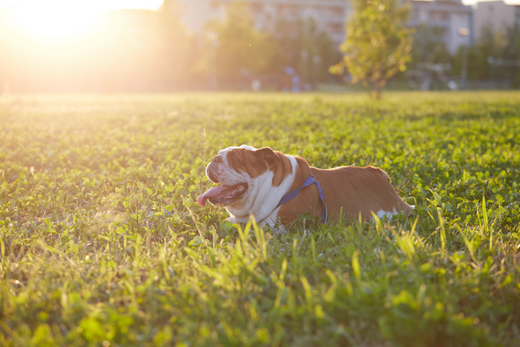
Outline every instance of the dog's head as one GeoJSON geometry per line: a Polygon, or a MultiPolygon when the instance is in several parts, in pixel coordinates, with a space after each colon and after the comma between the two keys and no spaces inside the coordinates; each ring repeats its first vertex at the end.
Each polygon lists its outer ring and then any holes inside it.
{"type": "Polygon", "coordinates": [[[220,183],[218,187],[213,187],[198,197],[199,204],[205,206],[208,199],[214,206],[227,207],[230,212],[242,212],[246,214],[254,210],[253,205],[264,200],[272,189],[279,186],[284,179],[293,172],[289,159],[282,153],[276,152],[269,148],[256,149],[246,145],[238,147],[231,147],[221,150],[206,167],[206,174],[213,183],[220,183]]]}
{"type": "Polygon", "coordinates": [[[206,167],[206,174],[213,183],[219,183],[222,185],[210,189],[198,197],[199,203],[204,207],[208,199],[213,205],[221,207],[233,205],[237,205],[246,200],[257,184],[258,178],[270,171],[274,171],[276,167],[280,162],[280,158],[269,148],[256,149],[247,145],[243,145],[239,147],[231,147],[221,150],[206,167]]]}

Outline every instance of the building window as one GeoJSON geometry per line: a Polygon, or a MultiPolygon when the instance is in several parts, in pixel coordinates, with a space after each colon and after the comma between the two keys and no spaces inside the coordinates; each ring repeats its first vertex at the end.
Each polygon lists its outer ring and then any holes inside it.
{"type": "Polygon", "coordinates": [[[218,13],[220,11],[222,4],[221,2],[215,1],[211,1],[210,4],[210,9],[212,13],[218,13]]]}
{"type": "Polygon", "coordinates": [[[448,21],[449,19],[449,13],[444,11],[431,11],[430,14],[430,18],[431,20],[440,21],[448,21]]]}
{"type": "Polygon", "coordinates": [[[336,6],[332,7],[328,7],[327,10],[327,15],[333,17],[341,17],[344,15],[344,11],[342,7],[336,6]]]}
{"type": "Polygon", "coordinates": [[[253,15],[254,16],[260,16],[263,12],[263,5],[260,3],[252,3],[249,7],[251,12],[253,15]]]}
{"type": "Polygon", "coordinates": [[[419,19],[419,13],[418,9],[414,9],[411,15],[412,20],[415,21],[419,19]]]}
{"type": "Polygon", "coordinates": [[[330,23],[326,25],[327,31],[330,35],[341,34],[343,33],[343,24],[335,23],[330,23]]]}
{"type": "Polygon", "coordinates": [[[298,6],[294,5],[279,5],[278,7],[278,11],[282,16],[287,17],[293,17],[293,18],[301,16],[300,15],[300,9],[298,6]]]}

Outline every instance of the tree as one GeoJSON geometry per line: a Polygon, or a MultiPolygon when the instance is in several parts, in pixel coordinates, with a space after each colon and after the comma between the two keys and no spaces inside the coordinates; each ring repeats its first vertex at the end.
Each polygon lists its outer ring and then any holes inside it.
{"type": "Polygon", "coordinates": [[[520,42],[519,25],[520,24],[516,23],[506,28],[506,44],[503,50],[502,54],[503,60],[511,62],[508,67],[505,68],[504,71],[510,79],[513,87],[517,88],[520,84],[519,64],[520,52],[520,42]]]}
{"type": "Polygon", "coordinates": [[[188,84],[191,76],[192,69],[191,65],[195,54],[195,40],[190,38],[185,27],[181,23],[181,9],[178,0],[164,0],[159,12],[158,11],[159,36],[161,39],[160,49],[161,48],[160,57],[157,59],[161,65],[161,69],[164,86],[168,89],[180,89],[188,84]]]}
{"type": "Polygon", "coordinates": [[[210,71],[214,68],[220,80],[236,81],[241,79],[244,75],[264,73],[271,69],[280,55],[280,50],[273,37],[270,33],[255,28],[252,16],[248,9],[241,0],[227,5],[225,21],[212,21],[208,26],[208,31],[216,34],[212,42],[208,42],[199,64],[200,70],[210,71]]]}
{"type": "Polygon", "coordinates": [[[275,29],[276,39],[280,47],[283,47],[284,65],[296,68],[297,73],[302,77],[303,82],[313,84],[331,77],[328,71],[330,65],[342,58],[340,53],[325,30],[321,30],[313,17],[308,17],[300,20],[296,23],[282,17],[277,20],[275,29]]]}
{"type": "MultiPolygon", "coordinates": [[[[479,39],[474,46],[468,47],[467,57],[468,65],[468,80],[481,81],[485,80],[492,81],[509,81],[513,87],[517,87],[520,83],[520,76],[518,72],[518,60],[520,57],[520,35],[516,25],[505,27],[503,31],[494,31],[492,26],[488,24],[482,28],[481,34],[479,39]],[[493,59],[495,63],[491,63],[490,59],[493,59]]],[[[460,74],[462,57],[464,47],[460,47],[454,59],[454,74],[460,74]]]]}
{"type": "Polygon", "coordinates": [[[346,41],[339,47],[344,55],[343,60],[338,64],[331,67],[330,72],[334,74],[342,75],[346,69],[351,76],[353,84],[360,82],[366,86],[372,85],[377,99],[381,98],[381,88],[387,83],[388,79],[400,71],[406,71],[406,63],[411,61],[411,50],[412,40],[410,32],[406,25],[408,17],[409,8],[399,4],[397,0],[353,0],[355,14],[348,20],[346,41]]]}
{"type": "Polygon", "coordinates": [[[442,28],[421,24],[416,30],[415,34],[413,35],[412,61],[409,68],[417,68],[418,64],[450,64],[452,59],[452,58],[443,39],[444,32],[442,28]]]}
{"type": "Polygon", "coordinates": [[[408,81],[421,86],[421,88],[430,88],[434,90],[436,83],[441,90],[445,82],[450,79],[449,75],[453,67],[452,58],[443,39],[444,33],[444,28],[442,28],[422,23],[416,28],[411,29],[413,36],[413,41],[411,53],[412,61],[408,64],[406,77],[408,81]]]}

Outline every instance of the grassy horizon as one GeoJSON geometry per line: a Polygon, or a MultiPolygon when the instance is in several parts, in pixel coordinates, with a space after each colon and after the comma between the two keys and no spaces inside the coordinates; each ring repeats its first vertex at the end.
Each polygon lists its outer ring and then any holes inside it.
{"type": "Polygon", "coordinates": [[[520,338],[520,257],[520,92],[386,92],[379,103],[362,94],[192,93],[169,95],[16,95],[0,102],[0,345],[13,346],[95,345],[110,346],[198,346],[231,345],[308,346],[321,345],[360,346],[515,346],[520,338]],[[326,168],[343,165],[376,165],[388,172],[402,199],[416,206],[414,218],[377,221],[372,224],[346,220],[337,225],[314,225],[303,215],[297,228],[285,235],[277,235],[253,225],[231,225],[224,209],[198,206],[195,197],[211,185],[204,173],[204,167],[219,149],[244,143],[257,147],[267,146],[285,153],[301,155],[313,166],[326,168]]]}

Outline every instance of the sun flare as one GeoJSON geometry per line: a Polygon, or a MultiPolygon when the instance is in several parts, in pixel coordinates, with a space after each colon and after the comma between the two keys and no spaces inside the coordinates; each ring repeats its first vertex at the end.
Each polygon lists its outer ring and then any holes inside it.
{"type": "Polygon", "coordinates": [[[83,3],[81,4],[71,1],[56,1],[43,3],[33,2],[17,7],[13,14],[13,18],[19,26],[32,35],[44,40],[65,40],[88,34],[95,31],[96,27],[100,25],[101,17],[100,13],[95,7],[90,7],[83,3]]]}

